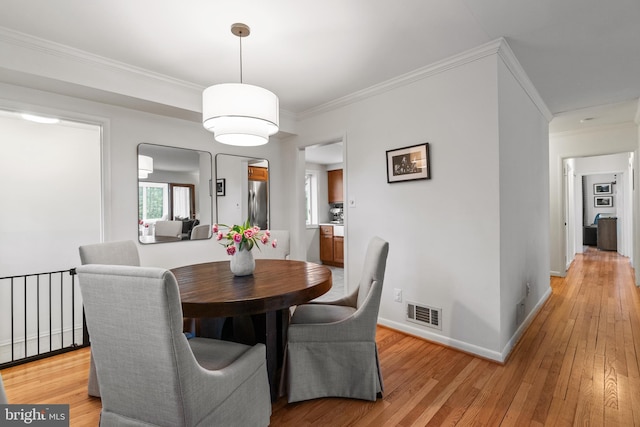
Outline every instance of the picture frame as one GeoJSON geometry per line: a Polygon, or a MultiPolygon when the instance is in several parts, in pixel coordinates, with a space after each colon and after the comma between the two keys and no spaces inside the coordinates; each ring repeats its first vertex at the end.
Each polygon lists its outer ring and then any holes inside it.
{"type": "Polygon", "coordinates": [[[392,183],[425,179],[431,179],[430,162],[430,150],[429,143],[420,144],[386,151],[387,173],[387,182],[392,183]]]}
{"type": "Polygon", "coordinates": [[[594,195],[601,194],[612,194],[612,184],[610,183],[595,183],[597,184],[593,184],[593,189],[594,195]]]}
{"type": "Polygon", "coordinates": [[[225,196],[226,185],[226,181],[223,177],[222,179],[217,179],[216,182],[216,196],[225,196]]]}
{"type": "Polygon", "coordinates": [[[594,199],[594,207],[599,208],[604,208],[613,207],[613,197],[611,196],[595,196],[594,199]]]}

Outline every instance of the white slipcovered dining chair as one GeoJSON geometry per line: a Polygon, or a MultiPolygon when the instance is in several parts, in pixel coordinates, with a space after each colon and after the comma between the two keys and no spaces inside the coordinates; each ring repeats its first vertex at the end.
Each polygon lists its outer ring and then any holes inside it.
{"type": "MultiPolygon", "coordinates": [[[[119,241],[117,242],[110,242],[80,246],[79,249],[81,264],[127,265],[130,266],[140,266],[140,260],[136,244],[132,241],[119,241]]],[[[92,350],[90,361],[90,365],[88,383],[88,395],[96,397],[100,397],[100,390],[95,370],[95,366],[92,350]]]]}
{"type": "Polygon", "coordinates": [[[77,268],[80,287],[86,310],[87,323],[93,339],[92,343],[102,398],[101,426],[268,426],[271,413],[271,399],[266,367],[266,350],[263,344],[248,346],[236,343],[202,338],[187,339],[182,332],[182,313],[178,285],[171,271],[154,267],[134,267],[114,265],[84,265],[77,268]]]}
{"type": "Polygon", "coordinates": [[[348,296],[338,300],[329,302],[314,302],[297,306],[291,319],[288,331],[288,339],[285,365],[286,385],[288,393],[288,401],[293,402],[323,397],[342,397],[374,400],[383,392],[383,383],[375,338],[378,315],[389,244],[375,236],[368,244],[362,276],[358,288],[348,296]]]}
{"type": "Polygon", "coordinates": [[[175,237],[180,238],[182,234],[183,221],[157,221],[155,224],[155,236],[175,237]]]}
{"type": "Polygon", "coordinates": [[[208,224],[201,224],[193,227],[190,237],[191,240],[208,239],[211,235],[211,226],[208,224]]]}
{"type": "Polygon", "coordinates": [[[0,404],[8,404],[8,400],[6,394],[2,378],[1,374],[0,377],[0,404]]]}

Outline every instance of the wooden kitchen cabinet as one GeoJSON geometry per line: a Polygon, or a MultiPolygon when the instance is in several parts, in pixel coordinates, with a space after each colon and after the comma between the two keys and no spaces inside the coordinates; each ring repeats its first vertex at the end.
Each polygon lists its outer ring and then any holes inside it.
{"type": "Polygon", "coordinates": [[[259,167],[249,166],[248,169],[248,178],[249,180],[258,181],[267,181],[268,179],[268,169],[263,167],[259,167]]]}
{"type": "Polygon", "coordinates": [[[329,225],[320,225],[320,258],[323,264],[341,267],[344,265],[344,237],[340,236],[333,236],[333,227],[329,225]]]}
{"type": "Polygon", "coordinates": [[[343,266],[344,262],[344,237],[340,236],[333,236],[333,249],[334,247],[333,261],[343,266]]]}
{"type": "Polygon", "coordinates": [[[322,262],[326,264],[333,262],[334,253],[333,240],[333,236],[321,235],[320,240],[320,257],[322,262]]]}
{"type": "Polygon", "coordinates": [[[343,172],[342,168],[337,170],[332,170],[327,172],[328,180],[328,203],[343,203],[344,199],[343,194],[343,172]]]}
{"type": "Polygon", "coordinates": [[[326,226],[322,225],[320,228],[320,258],[323,263],[332,262],[334,257],[333,234],[333,226],[326,226]]]}

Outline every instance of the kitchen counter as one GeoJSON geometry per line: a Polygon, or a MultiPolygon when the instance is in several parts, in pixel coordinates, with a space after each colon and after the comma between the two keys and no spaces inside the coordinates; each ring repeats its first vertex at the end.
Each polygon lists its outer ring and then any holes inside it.
{"type": "Polygon", "coordinates": [[[333,227],[333,235],[336,236],[344,236],[344,223],[332,223],[328,222],[330,223],[320,223],[319,226],[329,226],[333,227]]]}

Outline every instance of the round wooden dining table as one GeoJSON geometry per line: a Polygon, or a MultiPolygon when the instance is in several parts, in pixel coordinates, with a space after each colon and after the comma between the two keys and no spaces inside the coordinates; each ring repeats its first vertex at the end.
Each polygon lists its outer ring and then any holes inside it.
{"type": "Polygon", "coordinates": [[[282,365],[290,313],[289,308],[309,301],[322,295],[330,290],[332,285],[331,271],[325,266],[308,262],[287,260],[257,259],[253,275],[237,277],[231,272],[229,261],[212,262],[179,267],[171,270],[178,282],[183,312],[183,316],[190,318],[229,318],[251,316],[257,342],[263,342],[266,346],[267,368],[271,390],[272,401],[277,398],[278,372],[282,365]]]}

